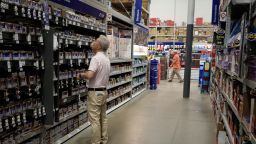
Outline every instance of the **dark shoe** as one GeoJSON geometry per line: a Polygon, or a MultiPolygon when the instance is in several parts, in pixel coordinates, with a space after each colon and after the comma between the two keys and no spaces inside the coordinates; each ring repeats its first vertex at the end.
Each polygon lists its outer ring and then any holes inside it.
{"type": "Polygon", "coordinates": [[[172,80],[168,80],[168,82],[172,82],[172,80]]]}
{"type": "Polygon", "coordinates": [[[179,83],[185,82],[184,81],[184,80],[180,80],[179,83]]]}

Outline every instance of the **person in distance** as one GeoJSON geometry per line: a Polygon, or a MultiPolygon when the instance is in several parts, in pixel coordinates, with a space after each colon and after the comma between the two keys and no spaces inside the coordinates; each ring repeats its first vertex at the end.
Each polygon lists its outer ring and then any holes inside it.
{"type": "Polygon", "coordinates": [[[179,52],[175,50],[173,52],[173,56],[172,61],[170,65],[170,69],[172,69],[172,71],[170,77],[168,81],[171,82],[172,82],[175,75],[177,75],[178,78],[180,83],[184,82],[183,81],[183,80],[180,75],[181,64],[180,59],[179,52]]]}

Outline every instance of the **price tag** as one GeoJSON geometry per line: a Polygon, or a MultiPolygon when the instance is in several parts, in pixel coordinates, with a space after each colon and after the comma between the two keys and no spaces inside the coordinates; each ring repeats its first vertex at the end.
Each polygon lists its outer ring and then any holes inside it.
{"type": "Polygon", "coordinates": [[[26,113],[23,113],[23,123],[24,123],[28,122],[26,120],[26,113]]]}
{"type": "Polygon", "coordinates": [[[27,36],[27,42],[31,42],[31,35],[29,33],[27,36]]]}
{"type": "Polygon", "coordinates": [[[41,11],[38,11],[38,19],[41,20],[41,11]]]}
{"type": "Polygon", "coordinates": [[[72,24],[72,22],[73,21],[69,20],[68,24],[72,24]]]}
{"type": "Polygon", "coordinates": [[[42,112],[44,117],[46,115],[45,108],[46,107],[42,107],[42,112]]]}
{"type": "Polygon", "coordinates": [[[70,39],[69,44],[73,44],[74,43],[72,39],[71,41],[70,39]]]}
{"type": "Polygon", "coordinates": [[[41,61],[42,68],[44,68],[44,61],[41,61]]]}
{"type": "Polygon", "coordinates": [[[22,17],[26,17],[25,10],[25,8],[23,6],[21,10],[22,13],[22,17]]]}
{"type": "Polygon", "coordinates": [[[78,46],[81,46],[82,44],[82,42],[80,41],[78,41],[78,46]]]}
{"type": "Polygon", "coordinates": [[[63,39],[61,37],[59,40],[59,43],[63,43],[63,39]]]}
{"type": "Polygon", "coordinates": [[[12,117],[12,127],[16,127],[15,118],[16,117],[12,117]]]}
{"type": "Polygon", "coordinates": [[[39,42],[42,43],[43,43],[43,36],[41,34],[39,37],[39,42]]]}
{"type": "Polygon", "coordinates": [[[82,25],[78,22],[77,21],[77,26],[81,27],[80,26],[82,25]]]}
{"type": "Polygon", "coordinates": [[[65,40],[65,44],[67,45],[68,44],[68,40],[66,38],[65,40]]]}
{"type": "Polygon", "coordinates": [[[49,17],[50,21],[52,19],[52,15],[50,13],[49,17]]]}
{"type": "Polygon", "coordinates": [[[94,29],[92,25],[91,28],[92,31],[94,29]]]}
{"type": "Polygon", "coordinates": [[[78,65],[79,67],[82,61],[81,59],[78,59],[78,65]]]}
{"type": "Polygon", "coordinates": [[[15,33],[14,36],[14,40],[17,41],[19,40],[19,37],[17,33],[15,33]]]}
{"type": "Polygon", "coordinates": [[[11,62],[9,61],[7,61],[7,64],[8,72],[12,72],[10,71],[8,70],[11,70],[11,62]]]}
{"type": "Polygon", "coordinates": [[[9,129],[9,124],[8,119],[5,119],[5,127],[8,131],[9,129]]]}
{"type": "Polygon", "coordinates": [[[21,119],[19,114],[17,117],[17,121],[18,125],[21,125],[21,119]]]}
{"type": "Polygon", "coordinates": [[[37,109],[34,109],[34,116],[37,120],[38,116],[37,109]]]}
{"type": "Polygon", "coordinates": [[[39,117],[42,117],[42,113],[41,108],[38,108],[38,113],[39,117]]]}
{"type": "Polygon", "coordinates": [[[19,65],[20,71],[23,71],[23,67],[25,64],[24,63],[26,62],[22,61],[19,61],[19,65]]]}
{"type": "Polygon", "coordinates": [[[35,67],[38,68],[39,68],[39,61],[36,61],[34,64],[35,67]]]}
{"type": "Polygon", "coordinates": [[[57,16],[55,19],[55,23],[58,24],[59,22],[59,20],[57,16]]]}
{"type": "Polygon", "coordinates": [[[31,12],[29,7],[27,10],[27,15],[30,19],[31,17],[31,12]]]}
{"type": "Polygon", "coordinates": [[[99,27],[98,29],[97,27],[97,31],[100,31],[99,27]]]}
{"type": "Polygon", "coordinates": [[[16,5],[14,8],[15,15],[17,16],[18,14],[18,7],[16,5]]]}
{"type": "Polygon", "coordinates": [[[76,26],[77,25],[75,21],[73,21],[73,25],[76,26]]]}
{"type": "Polygon", "coordinates": [[[33,17],[36,21],[37,17],[36,10],[34,8],[33,13],[33,17]]]}

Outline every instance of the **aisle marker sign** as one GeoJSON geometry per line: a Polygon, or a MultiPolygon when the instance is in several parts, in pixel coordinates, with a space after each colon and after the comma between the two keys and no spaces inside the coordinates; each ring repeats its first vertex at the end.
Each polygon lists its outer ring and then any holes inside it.
{"type": "Polygon", "coordinates": [[[212,0],[212,25],[218,25],[219,19],[219,10],[220,0],[212,0]]]}
{"type": "Polygon", "coordinates": [[[136,0],[135,3],[135,8],[134,23],[136,24],[140,23],[141,19],[142,7],[142,0],[136,0]]]}

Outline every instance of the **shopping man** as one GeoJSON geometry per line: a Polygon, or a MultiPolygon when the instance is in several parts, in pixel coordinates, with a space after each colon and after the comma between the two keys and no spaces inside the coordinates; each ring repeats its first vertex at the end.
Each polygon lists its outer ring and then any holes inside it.
{"type": "Polygon", "coordinates": [[[170,70],[172,67],[171,77],[170,75],[169,82],[172,82],[175,75],[177,75],[178,78],[180,83],[184,82],[183,81],[183,80],[180,75],[180,71],[181,67],[180,57],[178,53],[178,51],[173,51],[173,58],[170,66],[170,70]]]}
{"type": "Polygon", "coordinates": [[[87,79],[89,80],[88,88],[89,92],[88,101],[87,100],[89,123],[90,121],[92,127],[92,131],[91,144],[106,144],[108,139],[107,126],[106,110],[107,108],[106,102],[107,96],[107,92],[106,88],[109,80],[110,70],[110,61],[108,57],[106,56],[106,52],[109,47],[109,42],[106,36],[101,35],[99,38],[94,41],[91,45],[91,47],[95,55],[92,57],[88,71],[80,75],[80,78],[87,79]]]}

